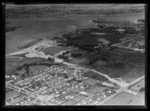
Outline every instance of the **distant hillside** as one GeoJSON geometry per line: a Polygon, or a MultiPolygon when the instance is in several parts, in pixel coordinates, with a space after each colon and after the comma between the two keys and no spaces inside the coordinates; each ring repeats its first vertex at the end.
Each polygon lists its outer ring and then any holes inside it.
{"type": "Polygon", "coordinates": [[[130,4],[132,5],[126,4],[47,4],[39,5],[41,4],[31,5],[22,5],[6,4],[6,17],[9,18],[28,18],[33,17],[42,18],[54,16],[64,16],[80,14],[107,14],[122,13],[135,12],[139,12],[144,10],[144,4],[136,4],[138,5],[130,4]]]}

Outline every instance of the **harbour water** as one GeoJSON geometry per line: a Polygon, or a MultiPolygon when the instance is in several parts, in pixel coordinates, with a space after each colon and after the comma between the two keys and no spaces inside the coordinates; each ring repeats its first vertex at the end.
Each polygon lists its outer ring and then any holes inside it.
{"type": "MultiPolygon", "coordinates": [[[[89,15],[81,15],[71,16],[63,18],[53,17],[51,18],[43,18],[37,19],[33,18],[27,19],[12,19],[7,21],[10,21],[12,26],[22,26],[21,28],[17,29],[14,31],[6,33],[6,54],[14,52],[20,50],[16,48],[25,41],[31,39],[35,39],[49,37],[53,37],[58,36],[64,33],[69,33],[67,32],[73,31],[80,26],[90,24],[92,24],[91,20],[94,18],[99,17],[103,17],[103,15],[97,14],[93,14],[89,15]]],[[[136,21],[137,19],[141,19],[145,17],[144,12],[139,12],[141,13],[131,13],[117,14],[113,14],[107,17],[106,15],[105,19],[108,20],[109,20],[114,21],[112,20],[121,21],[136,21]]]]}

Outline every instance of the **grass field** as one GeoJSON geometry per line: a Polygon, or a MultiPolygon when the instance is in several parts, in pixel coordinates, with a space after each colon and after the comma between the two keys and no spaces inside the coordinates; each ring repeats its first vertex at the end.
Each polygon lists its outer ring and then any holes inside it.
{"type": "Polygon", "coordinates": [[[145,59],[144,54],[145,53],[140,53],[135,51],[122,48],[114,47],[112,50],[103,48],[96,53],[88,52],[81,53],[81,56],[77,57],[72,57],[72,59],[68,61],[66,62],[68,62],[79,65],[80,66],[88,68],[91,68],[108,75],[113,78],[119,77],[129,82],[131,82],[137,78],[143,75],[145,73],[141,72],[144,71],[145,68],[143,67],[145,59]]]}
{"type": "Polygon", "coordinates": [[[128,88],[134,91],[138,91],[139,92],[141,88],[145,88],[145,80],[143,78],[142,80],[138,82],[138,83],[131,86],[128,88]]]}
{"type": "Polygon", "coordinates": [[[144,99],[144,95],[142,94],[138,94],[137,96],[124,92],[123,92],[118,95],[109,100],[102,105],[126,105],[124,106],[132,105],[136,105],[134,106],[141,105],[145,105],[144,99]]]}
{"type": "Polygon", "coordinates": [[[13,60],[7,60],[6,58],[5,71],[8,75],[9,74],[17,69],[18,67],[23,65],[24,64],[28,64],[39,61],[43,61],[43,59],[37,58],[27,58],[19,61],[13,60]]]}
{"type": "Polygon", "coordinates": [[[41,41],[43,39],[41,38],[39,39],[32,39],[25,41],[23,42],[25,43],[23,43],[19,46],[16,48],[21,49],[27,48],[41,41]]]}
{"type": "Polygon", "coordinates": [[[71,51],[73,49],[71,48],[60,46],[53,46],[55,47],[50,47],[43,50],[42,50],[47,56],[47,54],[52,55],[54,55],[60,52],[61,51],[71,51]]]}

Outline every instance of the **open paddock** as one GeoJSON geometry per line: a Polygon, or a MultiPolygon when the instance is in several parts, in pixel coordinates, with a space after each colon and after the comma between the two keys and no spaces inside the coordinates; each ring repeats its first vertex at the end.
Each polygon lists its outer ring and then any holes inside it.
{"type": "Polygon", "coordinates": [[[143,105],[141,106],[145,105],[144,96],[144,94],[140,94],[136,95],[136,96],[129,93],[123,92],[121,93],[107,101],[103,104],[101,105],[110,105],[108,106],[112,105],[110,106],[115,105],[123,105],[128,106],[133,105],[137,106],[138,105],[143,105]]]}
{"type": "Polygon", "coordinates": [[[73,49],[71,48],[60,46],[53,46],[55,47],[50,47],[43,50],[42,51],[47,55],[54,55],[62,51],[71,51],[73,49]]]}

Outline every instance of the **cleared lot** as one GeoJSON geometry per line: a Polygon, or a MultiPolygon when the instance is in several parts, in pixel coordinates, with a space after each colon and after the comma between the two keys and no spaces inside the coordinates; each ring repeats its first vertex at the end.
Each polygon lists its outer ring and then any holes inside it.
{"type": "Polygon", "coordinates": [[[71,51],[71,48],[60,46],[56,46],[54,47],[50,47],[43,50],[43,51],[47,56],[47,54],[54,55],[60,52],[61,51],[71,51]]]}
{"type": "Polygon", "coordinates": [[[109,100],[102,105],[118,105],[116,106],[121,105],[127,105],[125,106],[130,105],[145,105],[144,97],[144,93],[141,93],[135,96],[131,94],[124,92],[123,92],[118,95],[109,100]]]}

